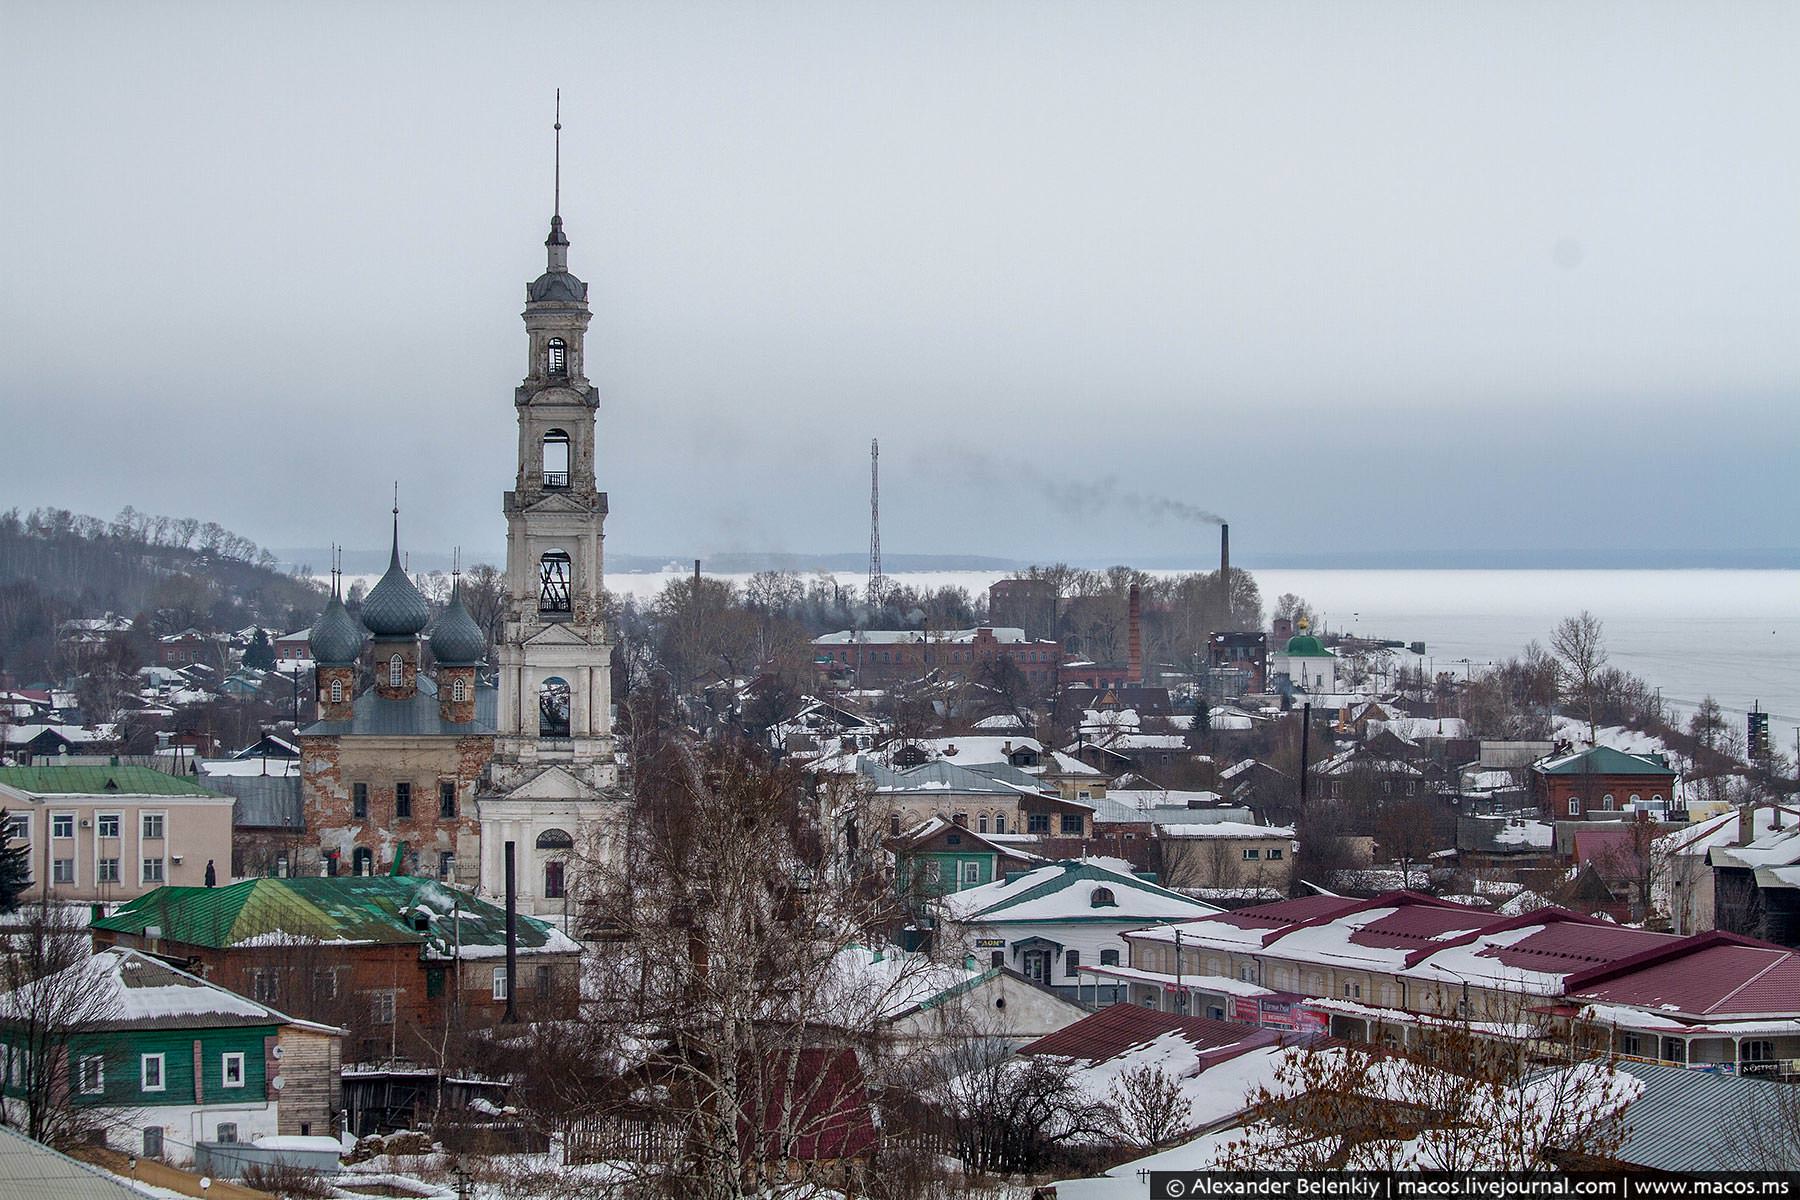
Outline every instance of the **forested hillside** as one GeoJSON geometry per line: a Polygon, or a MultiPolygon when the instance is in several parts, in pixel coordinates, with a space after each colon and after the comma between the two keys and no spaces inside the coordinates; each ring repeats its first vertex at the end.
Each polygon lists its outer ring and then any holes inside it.
{"type": "Polygon", "coordinates": [[[136,622],[139,637],[178,632],[191,626],[206,631],[239,629],[252,624],[287,630],[307,625],[323,600],[323,589],[313,581],[274,570],[274,557],[251,541],[212,522],[145,514],[128,507],[111,521],[58,509],[13,510],[0,514],[0,667],[23,679],[53,678],[61,673],[57,629],[65,620],[114,614],[146,620],[136,622]]]}

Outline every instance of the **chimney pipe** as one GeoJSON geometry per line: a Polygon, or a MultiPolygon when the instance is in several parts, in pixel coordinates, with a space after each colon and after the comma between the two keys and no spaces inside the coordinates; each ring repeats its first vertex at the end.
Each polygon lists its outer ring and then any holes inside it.
{"type": "Polygon", "coordinates": [[[517,961],[517,915],[515,843],[509,840],[504,845],[505,938],[506,982],[505,1012],[503,1019],[506,1023],[516,1023],[517,961]]]}
{"type": "Polygon", "coordinates": [[[1221,577],[1225,584],[1229,595],[1230,550],[1229,537],[1229,524],[1222,522],[1220,526],[1220,567],[1221,577]]]}
{"type": "Polygon", "coordinates": [[[1128,674],[1130,684],[1137,685],[1143,682],[1142,644],[1141,639],[1141,603],[1140,586],[1135,582],[1130,585],[1128,596],[1128,674]]]}
{"type": "Polygon", "coordinates": [[[698,589],[701,579],[701,559],[697,558],[694,561],[694,570],[693,579],[696,590],[698,589]]]}

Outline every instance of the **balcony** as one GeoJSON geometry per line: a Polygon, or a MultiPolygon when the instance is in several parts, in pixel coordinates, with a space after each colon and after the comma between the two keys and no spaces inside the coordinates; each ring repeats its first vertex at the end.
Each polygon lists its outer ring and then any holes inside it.
{"type": "Polygon", "coordinates": [[[545,490],[567,490],[570,485],[570,473],[566,471],[545,471],[542,476],[542,485],[545,490]]]}

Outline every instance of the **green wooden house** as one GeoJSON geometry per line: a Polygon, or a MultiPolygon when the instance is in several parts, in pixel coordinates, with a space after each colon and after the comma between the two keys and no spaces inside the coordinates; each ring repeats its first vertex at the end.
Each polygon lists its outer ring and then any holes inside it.
{"type": "Polygon", "coordinates": [[[26,1098],[33,1091],[73,1110],[92,1110],[109,1143],[132,1153],[186,1163],[201,1142],[246,1142],[276,1134],[329,1134],[335,1110],[342,1030],[301,1021],[132,949],[102,949],[87,960],[0,997],[0,1063],[4,1066],[3,1100],[10,1123],[22,1125],[26,1098]],[[284,1115],[282,1101],[290,1091],[294,1099],[284,1115]]]}

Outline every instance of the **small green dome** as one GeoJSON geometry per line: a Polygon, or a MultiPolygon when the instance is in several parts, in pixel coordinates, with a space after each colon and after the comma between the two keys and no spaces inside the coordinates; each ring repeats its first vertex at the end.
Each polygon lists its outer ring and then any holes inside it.
{"type": "Polygon", "coordinates": [[[1332,656],[1319,640],[1310,634],[1302,633],[1291,638],[1286,647],[1286,654],[1291,657],[1328,657],[1332,656]]]}

